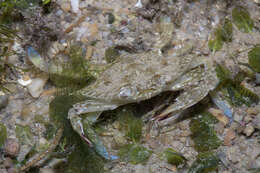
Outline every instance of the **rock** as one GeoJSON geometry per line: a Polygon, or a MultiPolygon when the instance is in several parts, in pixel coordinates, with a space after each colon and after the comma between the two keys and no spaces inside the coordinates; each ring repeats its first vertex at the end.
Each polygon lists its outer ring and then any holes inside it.
{"type": "Polygon", "coordinates": [[[234,116],[234,120],[238,122],[241,122],[243,118],[243,116],[237,113],[235,113],[234,116]]]}
{"type": "Polygon", "coordinates": [[[116,132],[118,133],[114,133],[114,135],[113,139],[114,143],[113,148],[116,149],[117,149],[125,145],[126,143],[127,145],[127,140],[126,139],[122,133],[116,132]]]}
{"type": "Polygon", "coordinates": [[[145,166],[144,166],[140,164],[135,167],[135,172],[138,173],[142,173],[147,171],[145,166]]]}
{"type": "Polygon", "coordinates": [[[4,153],[10,156],[11,157],[16,157],[18,154],[20,150],[20,146],[17,140],[13,138],[7,138],[4,145],[4,153]]]}
{"type": "Polygon", "coordinates": [[[65,12],[69,12],[71,10],[71,6],[70,3],[66,2],[62,2],[64,3],[61,3],[61,9],[65,12]]]}
{"type": "Polygon", "coordinates": [[[4,161],[3,164],[5,168],[9,168],[13,167],[13,162],[11,158],[7,157],[4,161]]]}
{"type": "Polygon", "coordinates": [[[225,129],[224,124],[220,122],[218,123],[214,126],[214,128],[215,130],[217,134],[218,134],[222,135],[225,129]]]}
{"type": "Polygon", "coordinates": [[[232,140],[236,137],[236,133],[231,129],[228,129],[228,130],[225,135],[224,140],[224,145],[229,146],[233,145],[232,144],[232,140]]]}
{"type": "Polygon", "coordinates": [[[251,136],[255,129],[254,128],[252,124],[252,123],[248,124],[247,123],[245,130],[244,128],[243,133],[247,136],[251,136]]]}
{"type": "Polygon", "coordinates": [[[250,115],[257,115],[260,111],[259,107],[251,107],[247,109],[247,113],[250,115]]]}
{"type": "Polygon", "coordinates": [[[4,169],[0,168],[0,173],[8,173],[6,169],[4,169]]]}
{"type": "Polygon", "coordinates": [[[260,73],[256,73],[255,75],[256,79],[255,83],[258,84],[260,84],[260,73]]]}
{"type": "Polygon", "coordinates": [[[259,130],[260,130],[260,114],[254,118],[252,122],[253,127],[259,130]]]}
{"type": "Polygon", "coordinates": [[[211,108],[210,107],[209,112],[214,116],[221,122],[226,126],[229,122],[229,120],[227,116],[225,116],[223,111],[219,109],[211,108]]]}
{"type": "Polygon", "coordinates": [[[6,171],[9,173],[18,173],[17,169],[13,168],[10,168],[6,171]]]}
{"type": "Polygon", "coordinates": [[[73,13],[77,13],[79,10],[79,0],[71,0],[71,5],[72,11],[73,13]]]}
{"type": "Polygon", "coordinates": [[[254,116],[248,115],[246,115],[243,120],[245,123],[248,123],[252,121],[253,117],[254,116]]]}
{"type": "Polygon", "coordinates": [[[39,173],[54,173],[54,170],[50,168],[40,168],[40,169],[39,173]]]}
{"type": "Polygon", "coordinates": [[[227,154],[228,158],[232,163],[236,163],[240,161],[241,157],[240,155],[240,151],[238,147],[239,146],[234,146],[230,147],[227,154]]]}
{"type": "Polygon", "coordinates": [[[6,107],[8,103],[8,96],[6,95],[0,95],[0,110],[6,107]]]}
{"type": "Polygon", "coordinates": [[[27,88],[32,97],[37,98],[38,98],[43,91],[43,87],[44,87],[47,80],[47,78],[36,78],[32,79],[32,80],[31,84],[27,86],[27,88]]]}

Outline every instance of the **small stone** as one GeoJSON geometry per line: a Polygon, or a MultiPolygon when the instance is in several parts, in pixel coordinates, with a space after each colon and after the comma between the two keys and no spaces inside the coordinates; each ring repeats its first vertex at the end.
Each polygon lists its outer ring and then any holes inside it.
{"type": "Polygon", "coordinates": [[[6,107],[8,103],[8,96],[6,95],[0,95],[0,110],[6,107]]]}
{"type": "Polygon", "coordinates": [[[139,166],[138,164],[135,168],[135,172],[137,173],[141,173],[146,172],[146,170],[145,166],[139,164],[139,166]]]}
{"type": "Polygon", "coordinates": [[[114,142],[113,148],[116,149],[117,149],[125,145],[126,143],[127,145],[127,141],[123,134],[117,132],[116,134],[115,132],[113,139],[115,143],[114,142]]]}
{"type": "Polygon", "coordinates": [[[229,160],[233,162],[234,163],[236,163],[240,161],[241,157],[239,153],[240,153],[240,151],[238,147],[239,146],[232,146],[234,147],[230,147],[228,151],[228,156],[229,160]]]}
{"type": "Polygon", "coordinates": [[[17,169],[13,168],[10,168],[6,171],[9,173],[18,173],[17,169]]]}
{"type": "Polygon", "coordinates": [[[71,10],[71,6],[70,3],[66,2],[62,2],[64,3],[61,3],[61,9],[65,12],[69,12],[71,10]]]}
{"type": "Polygon", "coordinates": [[[223,134],[225,127],[224,129],[224,124],[220,122],[216,124],[214,128],[217,134],[221,134],[219,135],[223,134]]]}
{"type": "Polygon", "coordinates": [[[26,119],[30,118],[32,111],[31,107],[29,106],[23,106],[21,113],[21,119],[24,120],[28,120],[26,119]]]}
{"type": "Polygon", "coordinates": [[[243,133],[247,136],[251,136],[255,129],[254,128],[251,123],[249,124],[247,124],[246,127],[243,131],[243,133]]]}
{"type": "Polygon", "coordinates": [[[253,117],[250,115],[246,115],[248,116],[245,116],[243,120],[244,120],[245,123],[248,123],[252,121],[253,117]]]}
{"type": "Polygon", "coordinates": [[[40,173],[54,173],[54,170],[50,168],[41,168],[39,172],[40,173]]]}
{"type": "Polygon", "coordinates": [[[30,77],[26,75],[22,77],[23,78],[18,79],[18,83],[22,85],[22,86],[26,86],[30,84],[32,81],[30,77]]]}
{"type": "Polygon", "coordinates": [[[247,113],[250,115],[257,115],[259,113],[259,109],[258,111],[257,107],[251,107],[247,109],[247,113]]]}
{"type": "Polygon", "coordinates": [[[224,140],[224,145],[229,146],[233,145],[232,144],[232,140],[236,137],[236,133],[231,129],[228,129],[228,130],[225,135],[224,140]]]}
{"type": "Polygon", "coordinates": [[[226,125],[230,122],[229,121],[228,117],[225,116],[222,110],[217,109],[213,108],[211,108],[210,107],[209,112],[214,116],[221,122],[225,125],[226,125]]]}
{"type": "Polygon", "coordinates": [[[9,168],[13,167],[13,162],[11,158],[7,157],[4,161],[4,162],[3,164],[5,168],[9,168]]]}
{"type": "Polygon", "coordinates": [[[90,60],[93,54],[94,48],[93,46],[89,46],[88,45],[87,50],[85,58],[86,60],[90,60]]]}
{"type": "Polygon", "coordinates": [[[119,121],[115,121],[112,125],[114,129],[120,129],[120,122],[119,121]]]}
{"type": "Polygon", "coordinates": [[[77,13],[79,10],[79,0],[71,0],[71,4],[72,12],[77,13]]]}
{"type": "Polygon", "coordinates": [[[253,127],[259,130],[260,130],[260,114],[254,118],[252,122],[253,127]]]}
{"type": "Polygon", "coordinates": [[[6,169],[0,167],[0,173],[8,173],[6,169]]]}
{"type": "Polygon", "coordinates": [[[20,146],[16,139],[12,138],[7,138],[9,139],[6,139],[4,146],[4,153],[12,157],[16,157],[18,155],[20,148],[20,146]]]}
{"type": "Polygon", "coordinates": [[[34,78],[36,79],[32,79],[32,83],[31,84],[27,86],[27,88],[32,97],[37,98],[40,96],[43,91],[43,87],[44,87],[47,80],[47,78],[34,78]]]}
{"type": "Polygon", "coordinates": [[[241,122],[243,118],[243,116],[237,113],[235,113],[234,116],[234,120],[238,122],[241,122]]]}

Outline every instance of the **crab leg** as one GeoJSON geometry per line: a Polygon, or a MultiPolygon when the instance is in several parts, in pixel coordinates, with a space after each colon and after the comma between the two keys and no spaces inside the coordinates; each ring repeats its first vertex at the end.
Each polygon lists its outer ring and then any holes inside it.
{"type": "Polygon", "coordinates": [[[96,135],[94,130],[92,129],[92,125],[98,118],[102,111],[115,109],[118,106],[113,104],[109,104],[96,100],[87,100],[85,101],[75,105],[69,110],[68,114],[68,118],[70,121],[73,128],[82,138],[85,142],[89,144],[89,146],[94,147],[95,151],[99,154],[104,158],[108,160],[112,160],[117,159],[117,156],[109,155],[101,140],[99,139],[98,135],[96,135]],[[85,114],[83,113],[88,113],[89,115],[84,122],[85,127],[84,125],[83,127],[82,119],[79,114],[85,114]]]}
{"type": "Polygon", "coordinates": [[[154,117],[153,116],[153,120],[161,120],[165,118],[170,114],[175,114],[180,112],[192,106],[197,103],[201,100],[207,95],[209,91],[209,87],[205,81],[207,76],[203,76],[203,70],[205,70],[201,67],[202,68],[196,68],[192,70],[181,78],[177,83],[179,84],[177,85],[173,85],[172,89],[170,90],[175,91],[181,88],[185,88],[183,92],[177,97],[176,102],[166,108],[161,114],[154,117]],[[194,84],[196,83],[196,85],[190,85],[191,83],[194,84]]]}

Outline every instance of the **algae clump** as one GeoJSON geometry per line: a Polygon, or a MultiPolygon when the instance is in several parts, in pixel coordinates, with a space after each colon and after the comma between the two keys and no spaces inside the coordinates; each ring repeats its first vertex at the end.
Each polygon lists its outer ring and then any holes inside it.
{"type": "Polygon", "coordinates": [[[55,97],[50,104],[50,117],[57,127],[63,127],[64,130],[62,139],[61,140],[58,149],[63,152],[67,150],[73,150],[66,155],[68,162],[64,164],[59,168],[58,172],[72,173],[73,172],[83,173],[87,172],[92,173],[104,173],[104,165],[103,167],[105,161],[98,155],[94,152],[93,148],[90,148],[72,128],[70,122],[67,118],[68,114],[68,111],[71,107],[74,104],[85,99],[85,98],[81,96],[69,95],[60,95],[55,97]]]}
{"type": "Polygon", "coordinates": [[[249,12],[243,7],[239,6],[235,8],[232,11],[232,19],[234,23],[240,31],[247,33],[251,32],[254,26],[254,22],[251,18],[249,12]]]}
{"type": "Polygon", "coordinates": [[[224,42],[231,42],[232,40],[233,29],[231,21],[229,19],[225,19],[223,24],[217,27],[214,32],[213,37],[213,38],[209,40],[208,45],[209,49],[213,52],[219,51],[223,46],[224,42]]]}
{"type": "Polygon", "coordinates": [[[191,137],[193,140],[195,144],[195,149],[199,152],[210,151],[210,150],[218,148],[221,144],[221,141],[217,136],[214,130],[214,125],[217,121],[215,117],[214,117],[209,113],[208,112],[206,113],[200,114],[196,116],[191,120],[190,125],[190,129],[192,133],[191,137]]]}
{"type": "Polygon", "coordinates": [[[118,50],[116,49],[114,48],[116,47],[109,47],[111,48],[107,48],[105,52],[105,60],[109,63],[111,63],[115,61],[120,55],[118,50]]]}
{"type": "Polygon", "coordinates": [[[248,59],[250,67],[254,68],[252,69],[254,70],[259,73],[260,73],[260,47],[255,47],[249,51],[248,55],[248,59]]]}
{"type": "Polygon", "coordinates": [[[181,154],[171,148],[168,148],[163,152],[161,157],[164,159],[166,159],[168,163],[176,166],[183,165],[186,163],[187,159],[181,154]]]}
{"type": "Polygon", "coordinates": [[[218,157],[215,154],[208,152],[204,153],[200,153],[197,157],[196,161],[193,163],[188,172],[189,173],[208,173],[217,169],[217,167],[220,161],[218,157]]]}
{"type": "Polygon", "coordinates": [[[16,125],[16,130],[15,128],[16,135],[18,138],[21,144],[27,144],[31,145],[33,139],[33,135],[31,131],[31,128],[28,126],[24,126],[17,124],[16,125]]]}
{"type": "Polygon", "coordinates": [[[7,137],[7,130],[4,124],[0,123],[0,148],[3,146],[5,141],[7,137]]]}
{"type": "Polygon", "coordinates": [[[139,142],[142,136],[142,132],[143,122],[141,119],[141,118],[135,116],[134,113],[133,108],[131,107],[127,107],[122,109],[121,109],[117,111],[117,115],[119,116],[119,120],[120,126],[125,132],[126,136],[132,141],[135,142],[139,142]]]}
{"type": "Polygon", "coordinates": [[[152,152],[146,148],[138,144],[128,144],[120,148],[119,155],[121,159],[127,162],[129,162],[133,164],[142,164],[146,163],[150,156],[152,152]]]}

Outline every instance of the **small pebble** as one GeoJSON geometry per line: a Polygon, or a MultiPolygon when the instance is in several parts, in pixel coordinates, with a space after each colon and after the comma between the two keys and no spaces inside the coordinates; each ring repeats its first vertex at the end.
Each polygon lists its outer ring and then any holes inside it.
{"type": "Polygon", "coordinates": [[[251,136],[255,129],[254,128],[251,123],[249,124],[247,124],[246,127],[243,131],[243,133],[247,136],[251,136]]]}
{"type": "Polygon", "coordinates": [[[4,145],[4,153],[12,157],[16,157],[18,155],[20,148],[20,146],[17,140],[13,138],[7,138],[4,145]]]}
{"type": "Polygon", "coordinates": [[[229,120],[227,116],[225,116],[222,110],[213,108],[211,108],[210,107],[209,112],[214,116],[221,122],[225,125],[227,125],[229,122],[229,120]]]}
{"type": "Polygon", "coordinates": [[[6,95],[0,95],[0,110],[6,107],[8,103],[8,96],[6,95]]]}
{"type": "Polygon", "coordinates": [[[39,172],[40,173],[54,173],[54,170],[50,168],[41,168],[39,172]]]}
{"type": "Polygon", "coordinates": [[[260,130],[260,114],[254,118],[252,122],[253,127],[259,130],[260,130]]]}
{"type": "Polygon", "coordinates": [[[65,2],[61,3],[61,9],[65,12],[69,12],[71,10],[71,6],[68,2],[65,2]]]}
{"type": "Polygon", "coordinates": [[[232,140],[236,137],[236,133],[231,129],[228,129],[228,130],[225,135],[224,140],[224,145],[229,146],[233,145],[232,144],[232,140]]]}
{"type": "Polygon", "coordinates": [[[260,109],[257,107],[251,107],[247,109],[247,113],[250,115],[257,115],[260,111],[260,109]]]}
{"type": "Polygon", "coordinates": [[[47,80],[46,78],[35,78],[34,80],[33,78],[31,84],[28,85],[27,88],[32,97],[37,98],[38,98],[43,91],[43,87],[44,87],[47,80]]]}
{"type": "Polygon", "coordinates": [[[215,131],[219,134],[222,135],[225,129],[225,127],[223,123],[220,122],[218,123],[214,126],[215,131]]]}
{"type": "Polygon", "coordinates": [[[2,168],[0,168],[0,173],[8,173],[6,169],[2,168]]]}
{"type": "Polygon", "coordinates": [[[260,84],[260,73],[256,73],[255,75],[256,79],[255,83],[258,84],[260,84]]]}
{"type": "Polygon", "coordinates": [[[7,157],[7,159],[6,157],[3,164],[5,168],[9,168],[13,167],[13,162],[11,158],[7,157]]]}
{"type": "Polygon", "coordinates": [[[79,0],[71,0],[71,4],[72,12],[77,13],[79,10],[79,0]]]}
{"type": "Polygon", "coordinates": [[[248,115],[244,117],[243,121],[246,123],[248,123],[252,121],[253,120],[253,116],[249,115],[248,115]]]}
{"type": "Polygon", "coordinates": [[[242,121],[243,117],[243,116],[237,113],[235,113],[234,116],[234,120],[238,122],[242,121]]]}
{"type": "Polygon", "coordinates": [[[18,173],[18,171],[14,168],[10,168],[6,171],[9,173],[18,173]]]}

